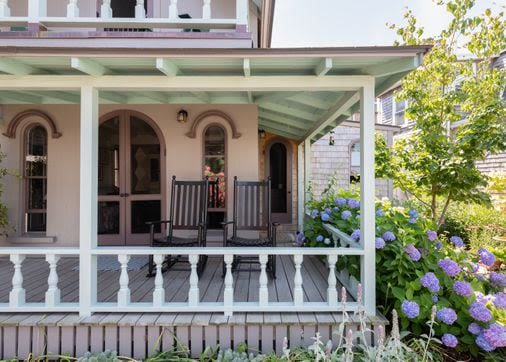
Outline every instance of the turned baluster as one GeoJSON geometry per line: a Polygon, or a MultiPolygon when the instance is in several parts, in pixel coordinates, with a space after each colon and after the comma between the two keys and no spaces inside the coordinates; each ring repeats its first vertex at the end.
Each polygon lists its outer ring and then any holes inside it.
{"type": "Polygon", "coordinates": [[[188,302],[189,300],[189,306],[197,306],[199,302],[199,291],[198,282],[199,280],[197,270],[197,266],[199,258],[199,255],[192,254],[194,255],[189,255],[189,260],[191,268],[190,281],[189,279],[190,284],[189,295],[188,302]]]}
{"type": "Polygon", "coordinates": [[[118,292],[118,307],[124,307],[130,304],[130,291],[129,286],[128,267],[128,263],[130,259],[129,255],[121,254],[117,256],[121,266],[121,272],[119,280],[120,288],[118,292]]]}
{"type": "Polygon", "coordinates": [[[232,316],[233,299],[234,295],[233,284],[232,269],[233,255],[229,254],[224,255],[224,260],[226,268],[226,271],[224,283],[225,286],[224,291],[224,298],[225,316],[232,316]]]}
{"type": "Polygon", "coordinates": [[[14,265],[14,273],[12,279],[12,289],[9,295],[9,307],[19,307],[25,303],[25,290],[23,287],[23,277],[22,273],[21,268],[22,263],[26,256],[17,254],[12,254],[14,255],[10,255],[10,260],[14,265]]]}
{"type": "Polygon", "coordinates": [[[301,267],[303,260],[303,255],[294,255],[295,270],[294,283],[294,305],[299,306],[303,305],[303,293],[302,282],[301,267]]]}
{"type": "Polygon", "coordinates": [[[266,267],[268,259],[268,255],[262,254],[260,255],[259,256],[260,267],[259,286],[259,305],[262,306],[266,306],[268,303],[268,289],[267,285],[268,283],[268,279],[266,269],[266,267]]]}
{"type": "Polygon", "coordinates": [[[9,17],[10,15],[10,9],[8,5],[8,0],[0,0],[0,17],[9,17]]]}
{"type": "Polygon", "coordinates": [[[336,263],[338,258],[337,255],[329,255],[327,259],[328,261],[329,273],[328,280],[327,299],[329,306],[333,307],[337,307],[338,303],[338,293],[336,288],[337,284],[337,279],[335,273],[335,269],[336,263]]]}
{"type": "Polygon", "coordinates": [[[165,291],[163,285],[163,281],[162,268],[165,257],[164,255],[154,255],[153,259],[156,266],[156,274],[154,282],[155,286],[153,293],[153,304],[156,308],[162,306],[165,302],[165,291]]]}
{"type": "Polygon", "coordinates": [[[136,1],[135,12],[135,18],[138,19],[143,19],[147,16],[146,15],[144,4],[144,0],[138,0],[136,1]]]}
{"type": "Polygon", "coordinates": [[[177,0],[170,0],[169,5],[169,19],[176,20],[174,19],[178,19],[178,13],[177,0]]]}
{"type": "Polygon", "coordinates": [[[59,280],[57,272],[57,264],[60,258],[60,256],[53,254],[47,254],[46,257],[46,262],[48,262],[50,270],[48,278],[48,289],[45,295],[45,301],[46,307],[53,307],[57,306],[60,302],[60,291],[58,287],[58,280],[59,280]]]}
{"type": "Polygon", "coordinates": [[[202,18],[205,19],[210,19],[211,17],[211,0],[203,0],[203,14],[202,18]]]}
{"type": "Polygon", "coordinates": [[[79,17],[79,10],[77,2],[77,0],[69,0],[69,2],[67,6],[67,18],[72,18],[79,17]]]}
{"type": "Polygon", "coordinates": [[[103,0],[102,2],[100,14],[101,14],[101,18],[112,18],[113,15],[111,5],[111,0],[103,0]]]}

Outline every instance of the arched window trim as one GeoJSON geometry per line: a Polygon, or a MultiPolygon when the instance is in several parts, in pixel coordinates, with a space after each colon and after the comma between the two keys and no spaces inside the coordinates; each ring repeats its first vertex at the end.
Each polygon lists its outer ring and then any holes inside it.
{"type": "Polygon", "coordinates": [[[45,180],[45,197],[47,198],[48,168],[48,163],[49,133],[46,126],[40,122],[31,122],[25,126],[23,132],[22,145],[23,149],[22,152],[23,157],[22,162],[22,176],[23,180],[22,191],[22,206],[22,229],[24,233],[28,233],[45,234],[47,230],[47,199],[46,200],[46,204],[44,209],[29,209],[29,180],[37,178],[41,178],[45,180]],[[29,139],[30,132],[36,127],[41,127],[45,132],[45,148],[46,166],[45,175],[41,176],[29,176],[27,173],[27,163],[26,158],[28,153],[29,139]],[[33,214],[36,213],[46,214],[45,229],[36,231],[28,230],[28,214],[33,214]]]}
{"type": "Polygon", "coordinates": [[[26,119],[30,117],[40,118],[45,121],[48,125],[43,125],[47,133],[47,126],[49,126],[51,133],[52,138],[59,138],[63,135],[58,129],[54,121],[51,116],[44,112],[39,110],[27,110],[19,113],[14,116],[9,123],[7,127],[6,132],[2,134],[9,138],[15,138],[16,136],[17,129],[22,122],[26,119]]]}
{"type": "MultiPolygon", "coordinates": [[[[190,131],[186,133],[186,136],[190,138],[197,138],[197,132],[198,128],[202,122],[204,122],[206,118],[211,117],[216,117],[221,119],[227,122],[232,132],[232,138],[236,139],[242,136],[237,130],[235,123],[231,117],[227,114],[219,110],[208,110],[198,115],[193,122],[190,131]]],[[[218,123],[221,127],[225,128],[222,124],[218,123]]]]}

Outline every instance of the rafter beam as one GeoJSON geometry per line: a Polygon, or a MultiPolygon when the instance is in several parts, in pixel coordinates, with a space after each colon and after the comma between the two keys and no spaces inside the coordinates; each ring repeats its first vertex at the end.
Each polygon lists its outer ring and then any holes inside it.
{"type": "Polygon", "coordinates": [[[208,102],[215,104],[248,104],[249,100],[247,96],[242,94],[232,94],[230,95],[226,95],[212,96],[211,94],[210,101],[208,102]]]}
{"type": "Polygon", "coordinates": [[[281,113],[287,115],[310,121],[314,121],[318,118],[319,114],[316,114],[296,109],[285,106],[279,104],[271,103],[264,103],[259,105],[259,108],[268,110],[281,113]]]}
{"type": "Polygon", "coordinates": [[[327,58],[322,59],[316,67],[315,70],[315,74],[319,77],[326,75],[332,68],[333,66],[333,61],[332,59],[327,57],[327,58]]]}
{"type": "Polygon", "coordinates": [[[13,75],[27,75],[36,73],[38,70],[37,68],[27,65],[23,63],[18,60],[15,60],[11,58],[0,57],[0,71],[6,73],[13,75]]]}
{"type": "Polygon", "coordinates": [[[156,68],[161,72],[170,77],[174,77],[177,76],[180,71],[179,67],[172,61],[166,58],[157,58],[156,61],[156,68]]]}
{"type": "Polygon", "coordinates": [[[5,91],[0,91],[0,98],[12,101],[14,101],[17,103],[41,104],[43,100],[42,96],[37,96],[21,92],[5,91]]]}
{"type": "Polygon", "coordinates": [[[262,95],[254,98],[255,103],[259,104],[264,103],[275,102],[275,101],[288,98],[300,93],[302,92],[269,92],[267,93],[262,95]]]}
{"type": "Polygon", "coordinates": [[[122,104],[126,104],[128,103],[128,99],[126,96],[119,94],[115,92],[105,91],[101,91],[100,90],[99,95],[100,100],[105,101],[111,103],[122,104]]]}
{"type": "Polygon", "coordinates": [[[398,73],[410,71],[418,67],[421,63],[421,58],[418,56],[414,56],[416,57],[402,58],[393,61],[389,61],[375,65],[366,67],[362,69],[364,73],[376,76],[386,76],[398,73]]]}
{"type": "Polygon", "coordinates": [[[270,123],[279,127],[287,127],[287,128],[302,134],[307,131],[307,128],[303,128],[299,126],[291,124],[287,124],[279,121],[280,120],[273,119],[259,115],[259,119],[260,119],[266,122],[270,122],[270,123]]]}
{"type": "Polygon", "coordinates": [[[253,94],[251,91],[247,91],[248,103],[252,104],[254,103],[254,99],[253,94]]]}
{"type": "Polygon", "coordinates": [[[292,101],[300,104],[309,106],[320,109],[325,110],[329,109],[332,105],[332,103],[327,101],[323,100],[315,95],[313,95],[306,93],[298,93],[288,98],[289,101],[292,101]]]}
{"type": "Polygon", "coordinates": [[[71,68],[81,71],[83,73],[93,76],[101,76],[107,73],[108,69],[97,62],[93,60],[85,58],[71,58],[71,68]]]}
{"type": "Polygon", "coordinates": [[[244,60],[243,58],[243,72],[245,77],[250,77],[251,75],[251,67],[250,60],[249,58],[245,58],[244,60]]]}
{"type": "Polygon", "coordinates": [[[296,117],[287,117],[271,112],[265,110],[259,109],[259,116],[263,117],[263,118],[272,120],[283,124],[292,125],[298,128],[304,129],[305,130],[309,129],[312,124],[312,122],[307,121],[295,118],[296,117]]]}
{"type": "Polygon", "coordinates": [[[261,119],[259,119],[259,127],[271,133],[277,134],[288,138],[299,140],[301,139],[302,133],[299,133],[292,129],[284,127],[281,127],[271,122],[261,119]]]}
{"type": "Polygon", "coordinates": [[[191,92],[193,95],[203,103],[209,103],[210,101],[210,97],[208,93],[206,92],[191,92]]]}
{"type": "MultiPolygon", "coordinates": [[[[46,91],[42,94],[34,92],[22,92],[33,96],[40,97],[41,97],[45,100],[51,100],[62,101],[65,103],[78,104],[80,101],[80,96],[81,95],[72,93],[61,91],[46,91]]],[[[48,102],[42,101],[45,103],[50,103],[52,102],[48,102]]]]}

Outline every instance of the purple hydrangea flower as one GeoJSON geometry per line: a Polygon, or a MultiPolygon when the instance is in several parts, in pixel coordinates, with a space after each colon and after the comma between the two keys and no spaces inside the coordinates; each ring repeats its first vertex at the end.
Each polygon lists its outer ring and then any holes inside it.
{"type": "Polygon", "coordinates": [[[475,342],[478,346],[479,347],[486,352],[490,352],[494,350],[495,348],[490,345],[484,336],[483,333],[480,333],[477,337],[475,341],[475,342]]]}
{"type": "Polygon", "coordinates": [[[451,242],[453,243],[455,247],[459,248],[464,246],[464,243],[462,239],[458,236],[452,236],[450,239],[451,242]]]}
{"type": "Polygon", "coordinates": [[[480,303],[485,304],[492,300],[493,298],[490,294],[484,295],[483,293],[479,292],[475,292],[476,300],[476,301],[480,303]]]}
{"type": "Polygon", "coordinates": [[[359,241],[361,236],[360,229],[356,229],[352,232],[351,237],[352,239],[356,241],[359,241]]]}
{"type": "Polygon", "coordinates": [[[430,240],[428,241],[435,241],[437,239],[437,235],[436,231],[429,230],[426,234],[428,239],[430,240]]]}
{"type": "Polygon", "coordinates": [[[416,210],[412,209],[411,208],[408,212],[408,215],[412,218],[417,218],[418,216],[418,214],[416,210]]]}
{"type": "Polygon", "coordinates": [[[482,328],[477,323],[473,322],[471,323],[470,323],[467,329],[471,334],[478,335],[482,332],[482,328]]]}
{"type": "Polygon", "coordinates": [[[385,215],[384,211],[380,208],[376,210],[376,216],[381,217],[385,216],[385,215]]]}
{"type": "Polygon", "coordinates": [[[427,272],[420,280],[421,284],[432,292],[435,293],[439,292],[440,288],[439,281],[435,274],[431,272],[427,272]]]}
{"type": "Polygon", "coordinates": [[[329,221],[330,217],[329,214],[328,214],[324,212],[322,212],[321,215],[321,219],[324,223],[325,222],[329,221]]]}
{"type": "Polygon", "coordinates": [[[412,244],[408,244],[404,249],[404,250],[409,256],[412,261],[416,261],[420,260],[421,256],[421,254],[419,250],[412,244]]]}
{"type": "Polygon", "coordinates": [[[419,315],[419,306],[416,302],[412,301],[404,300],[402,303],[401,308],[403,313],[410,319],[415,318],[419,315]]]}
{"type": "Polygon", "coordinates": [[[432,299],[433,303],[437,303],[438,301],[439,300],[437,295],[433,295],[431,299],[432,299]]]}
{"type": "Polygon", "coordinates": [[[470,264],[474,273],[478,272],[479,268],[478,264],[474,263],[475,262],[470,262],[470,264]]]}
{"type": "Polygon", "coordinates": [[[473,302],[469,308],[469,312],[472,318],[478,321],[484,322],[488,322],[492,317],[491,311],[483,304],[479,302],[473,302]]]}
{"type": "Polygon", "coordinates": [[[351,208],[351,209],[355,209],[360,208],[360,201],[353,199],[348,199],[347,202],[347,206],[351,208]]]}
{"type": "Polygon", "coordinates": [[[325,238],[321,235],[319,235],[316,237],[316,241],[318,242],[322,242],[324,239],[325,238]]]}
{"type": "Polygon", "coordinates": [[[341,213],[341,218],[342,220],[346,220],[350,218],[352,215],[352,213],[348,210],[346,210],[341,213]]]}
{"type": "Polygon", "coordinates": [[[328,207],[324,209],[325,213],[330,214],[331,214],[332,210],[332,209],[328,207]]]}
{"type": "Polygon", "coordinates": [[[435,247],[437,250],[441,249],[443,245],[442,243],[438,241],[437,243],[436,241],[435,247]]]}
{"type": "Polygon", "coordinates": [[[459,274],[461,270],[460,266],[455,262],[448,258],[444,258],[446,259],[441,259],[438,263],[438,265],[448,276],[453,277],[459,274]]]}
{"type": "Polygon", "coordinates": [[[466,282],[460,281],[455,281],[453,285],[453,289],[458,295],[463,296],[465,297],[470,296],[473,294],[473,290],[470,284],[466,282]]]}
{"type": "Polygon", "coordinates": [[[376,238],[375,239],[375,248],[378,249],[383,249],[385,245],[385,240],[383,238],[379,237],[378,237],[376,238]]]}
{"type": "Polygon", "coordinates": [[[389,231],[385,231],[382,236],[385,241],[392,241],[396,240],[396,238],[393,232],[389,231]]]}
{"type": "Polygon", "coordinates": [[[483,334],[487,342],[494,348],[499,348],[506,347],[506,326],[503,326],[496,323],[492,323],[489,327],[483,330],[483,334]]]}
{"type": "Polygon", "coordinates": [[[457,315],[455,311],[451,308],[449,308],[445,307],[445,308],[440,309],[436,314],[437,319],[448,325],[452,325],[457,319],[457,315]]]}
{"type": "Polygon", "coordinates": [[[414,218],[410,218],[408,221],[409,224],[416,224],[417,220],[414,218]]]}
{"type": "Polygon", "coordinates": [[[345,198],[343,198],[339,197],[341,198],[336,198],[335,200],[335,204],[339,206],[343,206],[346,205],[347,201],[345,198]]]}
{"type": "Polygon", "coordinates": [[[480,257],[480,262],[487,266],[492,266],[495,262],[495,258],[494,254],[493,254],[486,249],[485,248],[482,248],[478,249],[478,254],[480,257]]]}
{"type": "Polygon", "coordinates": [[[506,309],[506,294],[503,292],[499,292],[495,294],[495,297],[493,302],[495,306],[495,307],[500,308],[506,309]]]}
{"type": "Polygon", "coordinates": [[[311,218],[313,218],[313,219],[317,217],[319,214],[318,210],[315,209],[311,211],[311,218]]]}
{"type": "Polygon", "coordinates": [[[305,241],[305,236],[303,232],[297,231],[295,241],[297,246],[303,246],[305,241]]]}
{"type": "Polygon", "coordinates": [[[493,286],[501,288],[505,288],[506,286],[506,275],[499,273],[495,272],[491,272],[490,275],[490,281],[493,286]]]}
{"type": "Polygon", "coordinates": [[[458,342],[457,338],[452,334],[448,333],[444,333],[442,337],[442,343],[447,347],[454,348],[457,346],[458,342]]]}

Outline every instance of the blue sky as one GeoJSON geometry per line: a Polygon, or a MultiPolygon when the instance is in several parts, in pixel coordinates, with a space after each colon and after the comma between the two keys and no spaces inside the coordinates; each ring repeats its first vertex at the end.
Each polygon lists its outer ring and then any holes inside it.
{"type": "MultiPolygon", "coordinates": [[[[425,27],[427,36],[438,34],[448,21],[449,17],[442,7],[436,6],[432,0],[276,0],[276,9],[273,30],[272,47],[311,47],[334,46],[358,46],[391,45],[396,38],[395,32],[387,28],[386,22],[397,24],[401,24],[405,6],[411,8],[421,24],[425,27]]],[[[482,13],[487,6],[495,9],[506,6],[506,0],[476,0],[476,6],[475,13],[482,13]]]]}

